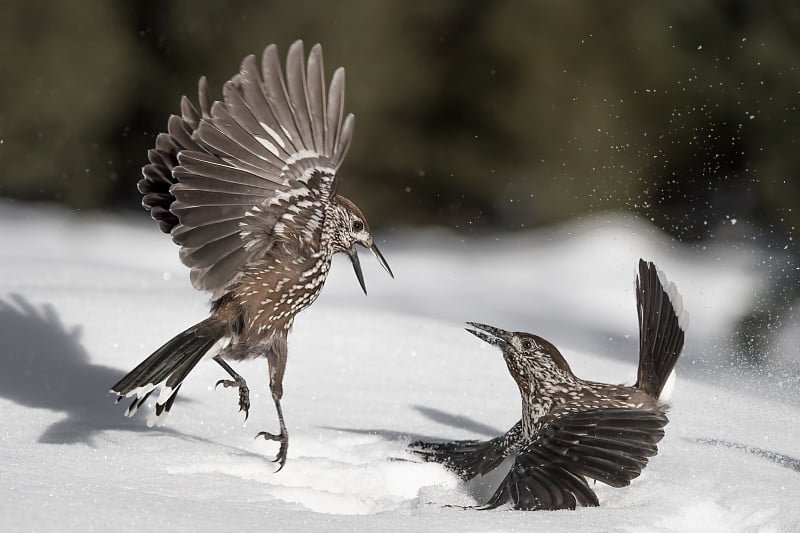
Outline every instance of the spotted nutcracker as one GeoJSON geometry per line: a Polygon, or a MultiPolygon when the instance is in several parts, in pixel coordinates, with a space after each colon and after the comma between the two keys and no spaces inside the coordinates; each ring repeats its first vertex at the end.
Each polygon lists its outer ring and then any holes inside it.
{"type": "Polygon", "coordinates": [[[483,324],[471,323],[468,332],[501,349],[509,371],[518,386],[522,400],[522,419],[503,435],[488,441],[414,442],[410,448],[428,461],[443,463],[473,485],[477,493],[488,485],[492,494],[481,508],[490,509],[505,505],[521,510],[560,509],[599,505],[597,497],[585,478],[598,480],[614,487],[626,486],[641,473],[649,458],[657,454],[657,444],[663,436],[668,405],[662,393],[682,350],[688,317],[676,288],[653,264],[640,260],[636,286],[640,336],[638,378],[633,386],[613,385],[580,379],[573,374],[567,362],[555,346],[539,336],[520,332],[509,332],[483,324]],[[501,483],[492,485],[491,477],[500,477],[501,483]]]}
{"type": "Polygon", "coordinates": [[[252,54],[244,59],[238,74],[223,85],[223,101],[211,101],[205,77],[199,80],[199,112],[185,96],[181,102],[181,116],[170,116],[167,133],[159,134],[138,186],[145,208],[180,248],[180,260],[190,268],[193,287],[212,293],[210,316],[171,339],[111,388],[113,394],[134,398],[126,413],[129,417],[160,387],[150,425],[168,413],[186,376],[203,357],[212,357],[232,377],[216,384],[238,388],[240,409],[247,417],[250,405],[248,384],[225,362],[264,357],[268,360],[271,393],[278,416],[280,433],[259,432],[258,436],[281,443],[275,460],[282,469],[288,451],[288,435],[281,407],[287,352],[287,337],[297,313],[314,303],[327,277],[334,253],[348,253],[362,289],[366,291],[355,245],[368,247],[391,276],[391,270],[376,246],[366,218],[353,202],[337,194],[338,172],[352,139],[354,116],[344,113],[345,73],[341,67],[335,71],[326,92],[321,45],[313,46],[306,65],[301,40],[289,47],[284,78],[275,44],[265,48],[260,65],[252,54]]]}

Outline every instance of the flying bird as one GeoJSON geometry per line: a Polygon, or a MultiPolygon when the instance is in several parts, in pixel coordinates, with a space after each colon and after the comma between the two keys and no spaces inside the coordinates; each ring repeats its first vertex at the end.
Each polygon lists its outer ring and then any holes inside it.
{"type": "Polygon", "coordinates": [[[649,458],[655,455],[668,420],[666,414],[669,406],[663,393],[683,347],[688,318],[676,288],[652,263],[640,260],[635,284],[640,335],[638,377],[633,386],[615,385],[585,380],[574,375],[565,359],[555,346],[537,335],[507,331],[479,323],[469,323],[468,331],[484,341],[500,348],[509,371],[518,386],[522,401],[522,418],[505,434],[487,441],[414,442],[410,448],[426,460],[442,463],[475,487],[489,486],[491,495],[481,509],[509,506],[517,510],[574,509],[578,506],[597,506],[600,502],[586,479],[594,479],[615,487],[626,486],[641,473],[649,458]],[[491,482],[492,476],[502,480],[495,487],[491,482]]]}
{"type": "Polygon", "coordinates": [[[320,44],[312,47],[306,64],[302,41],[297,40],[288,50],[284,77],[275,44],[265,48],[260,64],[252,54],[243,60],[239,72],[223,85],[223,101],[211,101],[205,76],[199,80],[199,111],[185,95],[181,101],[181,114],[169,117],[167,132],[158,135],[138,185],[143,204],[160,227],[180,248],[180,260],[189,267],[192,286],[211,293],[211,316],[173,337],[111,388],[118,398],[133,398],[125,414],[131,416],[156,390],[160,389],[149,424],[162,423],[187,375],[203,357],[212,357],[231,377],[216,384],[238,389],[240,410],[249,415],[249,386],[227,361],[267,358],[271,393],[277,413],[279,433],[261,432],[256,436],[280,443],[275,460],[282,469],[288,453],[288,435],[281,406],[284,373],[287,360],[287,337],[297,314],[315,301],[328,275],[334,253],[348,254],[362,290],[367,294],[355,245],[370,249],[386,272],[393,274],[374,241],[369,224],[357,205],[337,193],[339,170],[350,145],[355,117],[344,113],[345,73],[341,67],[334,72],[327,90],[320,44]]]}

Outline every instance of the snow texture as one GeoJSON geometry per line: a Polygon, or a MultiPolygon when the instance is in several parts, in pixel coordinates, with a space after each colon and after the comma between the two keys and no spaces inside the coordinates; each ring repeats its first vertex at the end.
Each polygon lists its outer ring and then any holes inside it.
{"type": "Polygon", "coordinates": [[[699,251],[678,246],[646,223],[616,214],[515,236],[467,239],[442,231],[385,234],[378,242],[397,277],[392,281],[374,261],[363,261],[370,297],[362,295],[346,258],[337,258],[319,301],[299,316],[291,336],[283,406],[290,434],[289,460],[281,473],[273,474],[277,443],[253,439],[258,430],[277,431],[264,360],[235,365],[251,385],[253,406],[244,428],[235,389],[211,389],[225,374],[215,363],[201,362],[182,387],[166,427],[147,428],[148,405],[129,419],[107,391],[121,376],[177,332],[207,316],[207,297],[191,288],[175,246],[146,220],[80,216],[54,209],[0,204],[0,415],[0,514],[3,531],[226,531],[235,530],[322,531],[521,530],[552,531],[776,532],[800,530],[800,469],[798,377],[795,367],[769,374],[731,372],[728,366],[730,328],[763,286],[754,255],[720,246],[699,251]],[[616,490],[597,483],[601,507],[557,512],[471,511],[445,506],[474,504],[466,488],[440,465],[418,463],[404,448],[411,438],[489,438],[507,430],[519,417],[519,396],[498,351],[462,331],[467,320],[540,334],[557,345],[579,376],[609,382],[634,382],[638,342],[632,271],[639,257],[652,260],[676,283],[692,321],[678,372],[669,424],[658,454],[631,487],[616,490]]]}

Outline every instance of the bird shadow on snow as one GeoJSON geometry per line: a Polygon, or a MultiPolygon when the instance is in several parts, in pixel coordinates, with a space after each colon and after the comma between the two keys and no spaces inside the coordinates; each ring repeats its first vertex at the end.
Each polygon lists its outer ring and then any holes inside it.
{"type": "Polygon", "coordinates": [[[39,436],[39,443],[65,444],[82,443],[92,446],[95,435],[105,430],[150,431],[191,438],[173,430],[147,427],[124,417],[120,406],[115,406],[108,392],[109,388],[124,375],[119,370],[91,363],[89,356],[80,341],[81,326],[66,328],[52,304],[45,304],[38,308],[21,295],[13,294],[0,299],[0,359],[2,367],[0,374],[0,396],[23,406],[65,413],[67,417],[52,424],[39,436]]]}
{"type": "Polygon", "coordinates": [[[712,446],[721,446],[725,447],[769,460],[783,467],[794,471],[800,473],[800,459],[761,448],[731,441],[721,439],[709,438],[698,438],[696,439],[686,439],[692,442],[712,446]]]}
{"type": "MultiPolygon", "coordinates": [[[[417,405],[413,408],[429,419],[440,424],[454,428],[465,430],[489,437],[494,437],[505,432],[462,415],[451,414],[441,410],[429,407],[417,405]]],[[[379,429],[347,428],[326,426],[325,429],[358,434],[375,435],[390,441],[414,441],[421,440],[428,441],[451,440],[446,437],[439,437],[422,434],[405,432],[395,430],[379,429]]]]}

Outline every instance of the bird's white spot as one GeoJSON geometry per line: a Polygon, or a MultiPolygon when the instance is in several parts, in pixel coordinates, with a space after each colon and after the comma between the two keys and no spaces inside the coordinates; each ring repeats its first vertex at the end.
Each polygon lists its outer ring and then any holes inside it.
{"type": "Polygon", "coordinates": [[[289,157],[285,162],[287,167],[302,159],[316,158],[320,157],[320,154],[314,151],[310,150],[300,150],[289,157]]]}
{"type": "Polygon", "coordinates": [[[150,383],[136,388],[132,390],[125,394],[125,397],[130,397],[134,396],[138,399],[140,399],[152,391],[156,386],[156,384],[150,383]]]}
{"type": "Polygon", "coordinates": [[[232,340],[231,336],[226,336],[221,338],[204,354],[203,358],[212,358],[231,344],[232,340]]]}
{"type": "Polygon", "coordinates": [[[164,385],[161,389],[156,403],[161,405],[165,404],[174,392],[174,388],[164,385]]]}
{"type": "Polygon", "coordinates": [[[260,125],[269,136],[282,148],[286,148],[285,142],[277,132],[269,126],[263,122],[259,121],[260,125]]]}
{"type": "Polygon", "coordinates": [[[275,145],[265,139],[258,136],[254,136],[257,141],[276,157],[279,157],[279,153],[275,145]]]}
{"type": "Polygon", "coordinates": [[[676,382],[676,371],[674,368],[666,380],[658,399],[661,402],[668,402],[670,401],[675,388],[676,382]]]}

